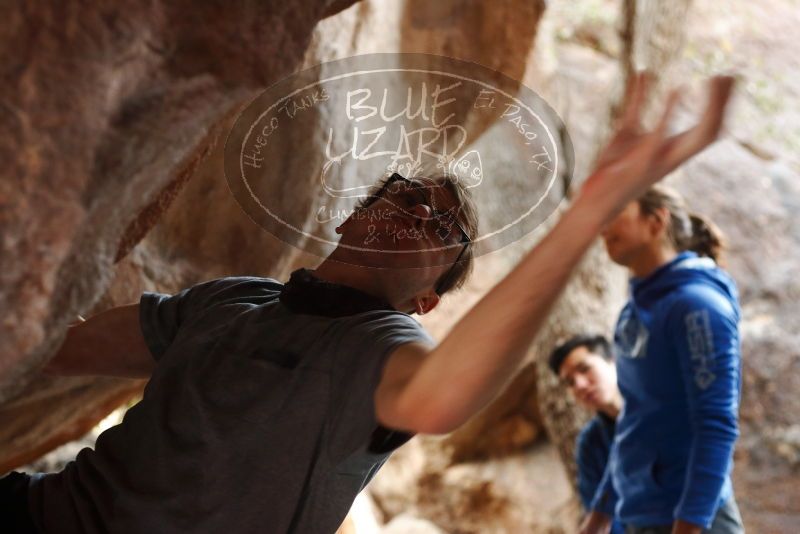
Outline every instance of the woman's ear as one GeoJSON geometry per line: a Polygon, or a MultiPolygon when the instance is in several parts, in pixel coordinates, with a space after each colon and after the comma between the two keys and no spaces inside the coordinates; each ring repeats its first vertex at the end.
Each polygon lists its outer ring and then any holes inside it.
{"type": "Polygon", "coordinates": [[[650,230],[653,237],[666,234],[670,221],[671,216],[668,209],[664,207],[658,207],[653,212],[648,215],[650,230]]]}

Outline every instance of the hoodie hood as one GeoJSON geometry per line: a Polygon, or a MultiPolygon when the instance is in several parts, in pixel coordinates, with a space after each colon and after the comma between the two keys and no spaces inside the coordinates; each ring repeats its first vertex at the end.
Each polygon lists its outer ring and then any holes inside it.
{"type": "Polygon", "coordinates": [[[738,293],[735,283],[727,273],[718,267],[716,263],[710,258],[698,256],[695,252],[687,251],[680,253],[670,262],[660,267],[648,276],[643,278],[632,278],[630,282],[630,293],[634,304],[641,313],[651,310],[653,306],[678,288],[691,284],[701,284],[715,288],[729,300],[735,304],[738,300],[738,293]]]}

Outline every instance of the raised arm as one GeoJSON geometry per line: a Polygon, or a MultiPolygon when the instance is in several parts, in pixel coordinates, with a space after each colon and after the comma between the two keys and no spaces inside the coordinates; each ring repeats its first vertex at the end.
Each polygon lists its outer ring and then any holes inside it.
{"type": "Polygon", "coordinates": [[[133,304],[112,309],[92,317],[86,321],[71,326],[61,347],[52,359],[46,364],[43,371],[49,374],[62,375],[99,375],[136,378],[149,378],[156,363],[146,344],[141,331],[139,317],[139,304],[133,304]]]}
{"type": "Polygon", "coordinates": [[[646,91],[646,79],[640,75],[632,89],[633,93],[618,130],[608,147],[601,153],[597,168],[586,181],[576,200],[548,235],[500,282],[462,318],[436,348],[430,350],[418,345],[403,345],[390,356],[375,397],[377,419],[386,426],[424,433],[444,433],[454,430],[491,401],[505,386],[515,373],[553,304],[566,284],[574,268],[603,227],[630,201],[640,196],[651,185],[712,142],[718,136],[733,80],[726,76],[711,80],[709,102],[701,121],[689,131],[670,137],[665,133],[678,93],[672,93],[657,127],[650,133],[640,129],[640,114],[646,91]]]}

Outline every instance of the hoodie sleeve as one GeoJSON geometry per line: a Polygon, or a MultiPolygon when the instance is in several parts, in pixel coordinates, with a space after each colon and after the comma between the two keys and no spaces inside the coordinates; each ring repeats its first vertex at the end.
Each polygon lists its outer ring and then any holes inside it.
{"type": "Polygon", "coordinates": [[[609,456],[609,444],[603,433],[602,423],[596,417],[592,420],[581,430],[576,443],[575,457],[577,468],[577,474],[578,490],[581,502],[585,510],[590,510],[593,499],[597,490],[601,486],[609,456]]]}
{"type": "Polygon", "coordinates": [[[600,512],[613,518],[615,516],[616,498],[616,494],[614,490],[611,474],[611,461],[609,461],[604,471],[591,503],[590,510],[600,512]]]}
{"type": "Polygon", "coordinates": [[[667,325],[679,362],[686,392],[693,436],[684,488],[673,517],[707,528],[711,525],[722,489],[730,470],[735,442],[738,436],[737,420],[740,386],[740,353],[738,323],[738,311],[734,303],[712,288],[697,285],[688,287],[672,306],[667,318],[667,325]]]}

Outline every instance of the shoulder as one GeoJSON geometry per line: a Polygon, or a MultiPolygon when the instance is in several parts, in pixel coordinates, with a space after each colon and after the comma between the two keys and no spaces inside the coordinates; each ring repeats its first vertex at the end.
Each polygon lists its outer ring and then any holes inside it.
{"type": "Polygon", "coordinates": [[[144,292],[140,299],[140,305],[146,315],[152,312],[177,314],[178,319],[194,315],[205,310],[230,303],[239,304],[258,304],[274,299],[282,287],[281,283],[271,279],[254,277],[226,277],[209,280],[192,286],[172,295],[150,292],[144,292]]]}
{"type": "Polygon", "coordinates": [[[738,320],[738,305],[735,296],[712,284],[698,281],[686,284],[678,288],[674,293],[667,311],[668,318],[672,320],[682,320],[688,315],[694,313],[701,313],[723,319],[738,320]]]}
{"type": "Polygon", "coordinates": [[[604,439],[603,424],[599,416],[595,416],[582,428],[578,436],[576,446],[576,452],[579,457],[586,456],[589,452],[597,449],[597,447],[604,443],[604,439]]]}
{"type": "Polygon", "coordinates": [[[197,284],[178,294],[188,296],[198,303],[214,303],[231,300],[248,299],[255,297],[273,296],[282,290],[283,284],[273,279],[249,276],[237,276],[233,277],[225,277],[214,279],[197,284]]]}
{"type": "Polygon", "coordinates": [[[613,440],[613,433],[608,435],[599,416],[595,416],[581,431],[576,442],[575,454],[575,458],[578,469],[582,477],[586,477],[593,473],[599,476],[605,469],[610,452],[611,444],[613,440]]]}
{"type": "Polygon", "coordinates": [[[421,324],[409,315],[401,312],[388,310],[378,310],[361,313],[348,317],[346,321],[348,329],[356,336],[365,336],[364,340],[371,339],[378,341],[390,339],[395,342],[399,341],[425,343],[433,345],[434,341],[421,324]]]}
{"type": "Polygon", "coordinates": [[[274,279],[251,276],[230,276],[228,277],[223,277],[210,280],[192,286],[191,289],[202,289],[208,292],[213,292],[260,289],[265,290],[280,290],[283,286],[283,284],[274,279]]]}

